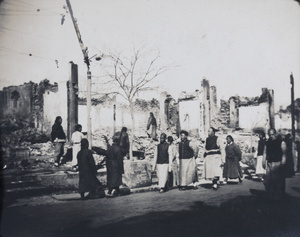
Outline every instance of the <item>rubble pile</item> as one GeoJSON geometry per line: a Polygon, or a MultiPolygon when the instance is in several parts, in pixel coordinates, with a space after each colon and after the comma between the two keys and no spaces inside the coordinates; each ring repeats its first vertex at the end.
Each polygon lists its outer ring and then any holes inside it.
{"type": "Polygon", "coordinates": [[[28,121],[20,119],[14,119],[11,117],[9,117],[1,121],[1,141],[2,147],[11,147],[28,146],[32,144],[39,143],[44,143],[50,140],[50,137],[34,128],[33,129],[31,125],[28,121]]]}
{"type": "Polygon", "coordinates": [[[37,143],[29,146],[30,150],[30,154],[34,156],[52,156],[54,155],[54,151],[53,144],[49,141],[45,143],[37,143]]]}
{"type": "Polygon", "coordinates": [[[157,143],[150,138],[144,137],[135,137],[133,146],[133,150],[138,151],[144,152],[145,159],[148,160],[152,160],[154,157],[154,150],[157,143]]]}

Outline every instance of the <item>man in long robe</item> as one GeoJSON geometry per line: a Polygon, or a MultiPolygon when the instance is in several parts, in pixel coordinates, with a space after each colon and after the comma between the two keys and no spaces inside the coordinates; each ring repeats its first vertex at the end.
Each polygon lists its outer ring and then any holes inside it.
{"type": "Polygon", "coordinates": [[[270,138],[267,140],[263,158],[263,166],[266,170],[266,173],[264,181],[265,188],[270,199],[278,200],[282,198],[285,192],[285,177],[284,166],[286,162],[286,144],[277,134],[275,129],[271,128],[268,132],[270,138]]]}
{"type": "Polygon", "coordinates": [[[108,196],[115,196],[119,195],[120,189],[119,191],[119,187],[122,183],[122,174],[124,174],[123,156],[121,148],[119,144],[120,140],[120,132],[116,132],[113,138],[113,143],[108,149],[106,155],[107,178],[108,194],[108,196]]]}
{"type": "Polygon", "coordinates": [[[157,168],[157,174],[160,191],[158,192],[162,193],[165,192],[167,188],[166,185],[168,178],[168,174],[171,170],[172,158],[171,150],[171,146],[165,141],[167,137],[165,133],[162,133],[160,137],[160,142],[156,147],[154,152],[153,169],[154,172],[156,166],[157,168]]]}
{"type": "Polygon", "coordinates": [[[180,185],[179,190],[186,190],[188,185],[194,184],[193,185],[193,187],[196,188],[194,185],[197,180],[196,179],[196,163],[195,159],[197,158],[198,154],[198,149],[197,145],[193,142],[187,139],[188,137],[188,132],[183,130],[180,133],[180,137],[181,141],[179,144],[179,169],[180,185]]]}
{"type": "Polygon", "coordinates": [[[204,173],[205,179],[209,179],[210,181],[212,178],[213,189],[216,190],[218,189],[218,182],[220,178],[221,176],[222,178],[222,165],[224,164],[224,160],[222,158],[222,151],[220,141],[216,135],[215,134],[215,129],[211,126],[208,131],[208,136],[205,143],[205,149],[203,154],[204,160],[204,173]]]}

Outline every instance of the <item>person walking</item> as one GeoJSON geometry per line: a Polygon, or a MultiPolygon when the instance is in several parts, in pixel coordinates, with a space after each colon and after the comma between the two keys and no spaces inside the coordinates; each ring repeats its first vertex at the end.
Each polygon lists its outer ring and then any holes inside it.
{"type": "Polygon", "coordinates": [[[294,166],[294,153],[293,148],[294,150],[292,136],[291,134],[287,134],[284,139],[286,144],[286,158],[285,171],[286,177],[293,177],[295,175],[294,166]]]}
{"type": "Polygon", "coordinates": [[[123,154],[120,145],[120,132],[116,132],[113,137],[113,144],[108,148],[106,156],[107,178],[108,193],[107,195],[111,197],[118,196],[120,193],[119,187],[122,183],[122,174],[124,174],[123,154]]]}
{"type": "Polygon", "coordinates": [[[150,117],[149,115],[147,126],[147,130],[149,130],[151,126],[151,131],[150,136],[152,139],[157,141],[157,125],[156,118],[154,116],[153,112],[150,112],[150,117]]]}
{"type": "Polygon", "coordinates": [[[224,163],[222,156],[221,148],[219,139],[215,134],[216,130],[212,127],[210,127],[208,131],[208,137],[207,137],[205,142],[203,155],[204,161],[204,175],[205,179],[212,180],[212,188],[215,190],[219,189],[218,188],[218,182],[220,178],[221,176],[222,178],[222,167],[224,163]]]}
{"type": "Polygon", "coordinates": [[[195,183],[196,181],[196,163],[195,159],[197,158],[198,154],[198,148],[196,144],[188,139],[188,132],[184,130],[183,129],[180,133],[180,140],[181,140],[179,144],[179,173],[180,183],[179,190],[183,191],[187,189],[190,184],[193,184],[193,188],[196,189],[195,183]]]}
{"type": "Polygon", "coordinates": [[[171,171],[172,156],[171,151],[172,153],[171,148],[167,142],[166,141],[167,137],[165,133],[162,133],[160,137],[160,143],[155,147],[153,163],[152,170],[155,171],[155,167],[157,171],[158,183],[160,189],[159,192],[162,193],[166,191],[167,191],[168,172],[171,171]]]}
{"type": "Polygon", "coordinates": [[[83,138],[81,141],[81,150],[78,152],[77,157],[78,162],[79,178],[79,192],[81,196],[81,199],[84,200],[89,198],[93,199],[94,198],[104,197],[105,196],[104,191],[102,188],[102,184],[101,183],[97,178],[97,170],[94,159],[92,153],[92,151],[88,149],[89,143],[87,139],[83,138]],[[86,197],[84,196],[85,192],[89,192],[87,196],[86,197]]]}
{"type": "Polygon", "coordinates": [[[76,168],[77,164],[77,155],[78,153],[81,149],[81,140],[85,137],[81,131],[82,131],[82,126],[79,124],[78,123],[75,127],[75,131],[72,135],[71,137],[72,145],[72,159],[71,164],[74,169],[76,168]]]}
{"type": "Polygon", "coordinates": [[[64,132],[61,123],[62,125],[62,120],[61,116],[57,116],[55,120],[55,122],[52,127],[51,136],[51,140],[54,145],[55,152],[54,150],[55,162],[54,164],[57,168],[60,164],[60,159],[64,154],[64,145],[66,141],[66,136],[64,132]]]}
{"type": "Polygon", "coordinates": [[[172,136],[168,136],[167,140],[168,140],[169,145],[171,149],[171,159],[172,161],[171,165],[172,175],[172,182],[173,180],[172,186],[175,187],[179,186],[179,177],[178,168],[179,164],[178,153],[178,149],[176,145],[175,143],[174,145],[174,140],[172,136]]]}
{"type": "Polygon", "coordinates": [[[241,155],[242,155],[241,151],[239,147],[234,141],[233,137],[229,134],[226,138],[227,144],[225,148],[225,151],[226,155],[223,173],[223,177],[225,178],[226,182],[230,179],[239,179],[239,182],[242,182],[242,171],[239,162],[241,159],[241,155]]]}
{"type": "Polygon", "coordinates": [[[266,170],[266,173],[264,181],[264,185],[268,195],[270,199],[278,200],[282,198],[285,192],[285,177],[284,166],[286,162],[286,144],[277,134],[276,129],[272,128],[268,130],[269,139],[267,140],[263,158],[263,166],[266,170]]]}
{"type": "Polygon", "coordinates": [[[120,137],[120,145],[122,152],[123,157],[127,157],[125,158],[129,159],[129,147],[130,149],[129,139],[127,131],[127,127],[123,127],[121,130],[120,137]]]}
{"type": "Polygon", "coordinates": [[[265,149],[266,141],[265,132],[261,131],[260,133],[259,131],[259,138],[257,152],[256,172],[256,176],[262,181],[264,180],[264,176],[266,172],[262,165],[264,149],[265,149]]]}

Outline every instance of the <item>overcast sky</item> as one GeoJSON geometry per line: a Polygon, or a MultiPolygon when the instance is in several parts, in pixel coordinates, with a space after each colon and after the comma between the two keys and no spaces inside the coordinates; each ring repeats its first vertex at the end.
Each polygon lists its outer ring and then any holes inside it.
{"type": "MultiPolygon", "coordinates": [[[[200,82],[204,77],[217,87],[218,99],[228,99],[231,95],[252,96],[260,95],[262,86],[274,89],[276,108],[281,105],[287,106],[290,102],[290,73],[293,73],[295,80],[295,98],[300,97],[300,6],[295,0],[165,0],[112,0],[108,1],[84,0],[70,0],[84,43],[89,49],[89,56],[106,53],[112,49],[130,57],[133,47],[160,51],[160,65],[177,65],[156,80],[160,90],[167,90],[176,98],[180,91],[193,91],[200,88],[200,82]]],[[[63,7],[67,3],[62,0],[4,0],[0,5],[0,89],[10,85],[18,85],[30,81],[38,82],[46,78],[53,82],[65,82],[68,78],[68,61],[78,64],[81,84],[86,80],[86,67],[83,62],[83,57],[70,16],[63,7]],[[61,14],[65,14],[65,22],[61,24],[61,14]]],[[[99,62],[93,60],[91,67],[94,83],[101,83],[104,59],[99,62]]]]}

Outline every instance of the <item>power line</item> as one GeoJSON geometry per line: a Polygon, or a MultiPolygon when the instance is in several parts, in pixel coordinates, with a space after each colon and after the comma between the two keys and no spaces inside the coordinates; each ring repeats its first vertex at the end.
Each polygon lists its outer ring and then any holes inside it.
{"type": "Polygon", "coordinates": [[[24,8],[24,7],[28,9],[3,9],[4,13],[1,13],[0,15],[18,15],[16,16],[25,15],[37,15],[48,16],[61,15],[64,13],[61,13],[66,10],[62,7],[64,6],[54,7],[44,8],[40,8],[40,6],[27,3],[25,3],[18,1],[21,4],[25,4],[25,6],[20,6],[19,4],[15,4],[4,2],[6,4],[15,8],[20,8],[20,7],[24,8]],[[50,10],[53,9],[57,9],[59,8],[63,11],[61,12],[50,10]],[[49,13],[47,14],[44,13],[49,13]],[[23,11],[23,15],[22,13],[23,11]]]}
{"type": "Polygon", "coordinates": [[[31,34],[33,33],[25,32],[17,30],[2,26],[0,26],[0,29],[3,29],[8,31],[15,32],[21,34],[25,34],[26,36],[30,35],[28,36],[35,37],[49,40],[49,38],[44,37],[40,35],[39,36],[37,35],[31,34]]]}
{"type": "MultiPolygon", "coordinates": [[[[47,8],[44,9],[39,6],[35,4],[25,2],[17,0],[14,0],[20,3],[21,4],[25,5],[27,7],[33,7],[37,10],[41,11],[43,10],[59,14],[62,14],[55,11],[49,10],[54,8],[47,8]]],[[[60,6],[61,8],[63,7],[61,6],[60,6]]],[[[55,8],[57,7],[53,7],[55,8]]]]}
{"type": "Polygon", "coordinates": [[[58,69],[59,66],[59,62],[68,62],[70,61],[62,60],[60,58],[60,60],[52,58],[45,57],[36,55],[31,53],[27,53],[17,50],[0,46],[0,51],[5,51],[11,53],[20,54],[18,55],[23,55],[31,57],[38,58],[51,61],[55,61],[54,62],[56,65],[58,69]]]}

